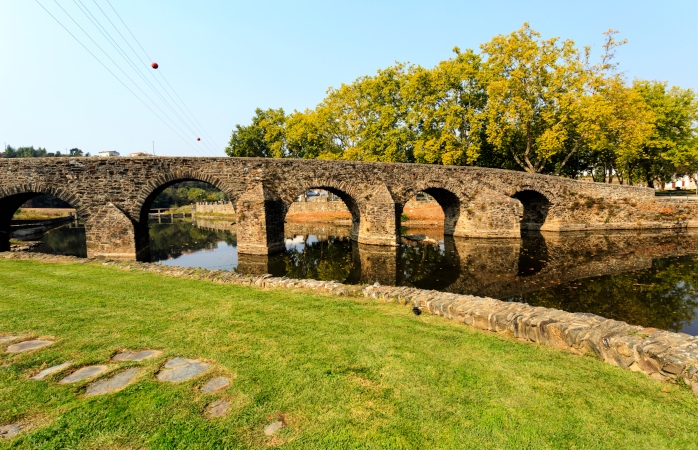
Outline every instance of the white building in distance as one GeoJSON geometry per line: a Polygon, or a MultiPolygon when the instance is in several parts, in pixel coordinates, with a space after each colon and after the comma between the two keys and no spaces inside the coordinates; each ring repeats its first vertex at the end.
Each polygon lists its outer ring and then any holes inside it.
{"type": "Polygon", "coordinates": [[[99,157],[118,157],[121,155],[116,151],[101,151],[98,153],[99,157]]]}

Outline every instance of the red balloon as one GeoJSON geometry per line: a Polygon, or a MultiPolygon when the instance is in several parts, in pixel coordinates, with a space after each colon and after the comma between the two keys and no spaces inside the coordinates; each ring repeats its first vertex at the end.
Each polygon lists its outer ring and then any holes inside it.
{"type": "Polygon", "coordinates": [[[199,137],[197,137],[197,141],[200,141],[202,139],[199,137]]]}
{"type": "Polygon", "coordinates": [[[157,69],[159,67],[157,63],[155,62],[154,61],[151,65],[151,66],[153,69],[157,69]]]}

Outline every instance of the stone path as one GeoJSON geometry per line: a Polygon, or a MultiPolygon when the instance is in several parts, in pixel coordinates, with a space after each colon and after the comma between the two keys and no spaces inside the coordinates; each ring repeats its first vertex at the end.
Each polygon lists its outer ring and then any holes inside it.
{"type": "Polygon", "coordinates": [[[230,384],[229,380],[224,377],[217,377],[208,381],[201,389],[201,393],[212,393],[222,389],[227,388],[230,384]]]}
{"type": "Polygon", "coordinates": [[[86,392],[86,396],[92,396],[115,392],[123,389],[131,383],[141,370],[138,368],[130,368],[108,379],[98,381],[89,386],[86,392]]]}
{"type": "Polygon", "coordinates": [[[209,405],[207,413],[209,417],[221,417],[225,415],[228,411],[230,404],[230,402],[222,400],[217,400],[209,405]]]}
{"type": "MultiPolygon", "coordinates": [[[[199,360],[178,357],[170,359],[156,375],[157,380],[163,382],[182,382],[193,378],[204,373],[210,369],[210,364],[199,360]]],[[[88,385],[84,396],[89,397],[118,392],[134,382],[144,370],[138,367],[131,367],[107,378],[98,380],[88,385]]],[[[99,364],[80,368],[59,380],[57,384],[64,385],[75,383],[97,377],[109,371],[114,365],[99,364]]],[[[116,354],[110,359],[114,362],[138,362],[162,355],[163,351],[146,349],[138,351],[127,351],[116,354]]],[[[6,349],[6,353],[20,353],[43,348],[52,345],[56,341],[44,340],[28,340],[9,345],[6,349]]],[[[214,377],[207,382],[199,389],[202,393],[211,394],[224,389],[230,386],[230,380],[225,377],[214,377]]],[[[29,378],[36,381],[42,381],[51,375],[56,374],[69,368],[73,365],[73,361],[67,361],[61,364],[55,365],[42,370],[29,378]]],[[[224,416],[229,411],[230,401],[219,399],[208,405],[206,416],[212,418],[224,416]]],[[[19,423],[0,426],[0,439],[11,438],[26,428],[26,424],[19,423]]],[[[0,338],[0,344],[8,343],[17,340],[18,336],[5,335],[0,338]]],[[[265,430],[277,427],[276,422],[268,426],[265,430]]],[[[274,431],[284,425],[278,421],[278,427],[274,431]]]]}
{"type": "Polygon", "coordinates": [[[0,439],[7,439],[12,437],[21,431],[23,427],[21,424],[11,424],[0,427],[0,439]]]}
{"type": "Polygon", "coordinates": [[[55,373],[63,370],[71,366],[73,362],[69,361],[62,364],[54,366],[48,368],[43,370],[37,374],[31,377],[32,380],[39,380],[39,381],[44,379],[48,376],[55,373]]]}
{"type": "Polygon", "coordinates": [[[157,381],[172,382],[180,382],[185,381],[205,372],[210,368],[209,364],[196,360],[181,358],[178,357],[170,360],[166,363],[163,369],[156,375],[157,381]]]}
{"type": "Polygon", "coordinates": [[[39,349],[53,344],[55,341],[41,340],[28,340],[30,341],[25,341],[15,344],[9,345],[6,350],[7,353],[20,353],[33,350],[39,349]]]}
{"type": "Polygon", "coordinates": [[[270,436],[283,427],[283,422],[279,421],[275,421],[264,428],[264,433],[265,435],[270,436]]]}
{"type": "Polygon", "coordinates": [[[143,350],[136,352],[124,352],[116,355],[112,357],[112,361],[117,361],[121,362],[124,361],[141,361],[155,357],[160,355],[163,351],[155,350],[143,350]]]}
{"type": "Polygon", "coordinates": [[[76,371],[59,381],[59,384],[69,384],[95,377],[102,374],[108,370],[108,366],[104,365],[96,365],[84,367],[76,371]]]}

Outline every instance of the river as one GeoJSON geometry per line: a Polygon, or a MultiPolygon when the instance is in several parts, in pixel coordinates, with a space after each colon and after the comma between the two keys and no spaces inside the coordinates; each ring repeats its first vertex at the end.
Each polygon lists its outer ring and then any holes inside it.
{"type": "MultiPolygon", "coordinates": [[[[235,227],[226,222],[175,220],[174,223],[150,223],[151,261],[167,265],[238,271],[244,273],[330,280],[351,284],[380,284],[405,286],[490,297],[577,312],[592,313],[634,324],[698,335],[698,232],[651,231],[574,233],[526,233],[522,239],[471,239],[444,237],[439,229],[404,229],[402,234],[433,238],[438,244],[409,241],[397,248],[361,245],[349,239],[349,227],[319,224],[286,224],[286,252],[268,257],[237,254],[235,227]]],[[[35,251],[80,256],[86,256],[84,228],[67,225],[48,232],[42,239],[43,244],[35,251]]]]}

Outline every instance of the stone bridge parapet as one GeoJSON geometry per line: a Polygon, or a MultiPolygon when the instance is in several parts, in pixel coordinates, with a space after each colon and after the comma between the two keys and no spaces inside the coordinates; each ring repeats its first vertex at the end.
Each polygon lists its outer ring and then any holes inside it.
{"type": "Polygon", "coordinates": [[[149,158],[36,158],[0,159],[0,251],[9,248],[9,223],[15,211],[27,200],[40,194],[50,194],[71,204],[85,223],[89,257],[147,258],[149,241],[148,212],[154,199],[167,187],[178,182],[195,180],[209,183],[221,190],[232,200],[237,215],[239,252],[251,254],[269,254],[283,249],[284,218],[294,200],[312,188],[326,189],[342,199],[352,216],[352,238],[363,244],[396,245],[400,242],[401,214],[406,202],[419,192],[429,193],[443,208],[445,217],[444,234],[453,236],[495,238],[519,238],[521,228],[554,231],[614,229],[681,228],[698,226],[698,202],[656,202],[652,189],[577,181],[551,176],[487,168],[345,161],[326,161],[293,159],[153,157],[149,158]]]}

